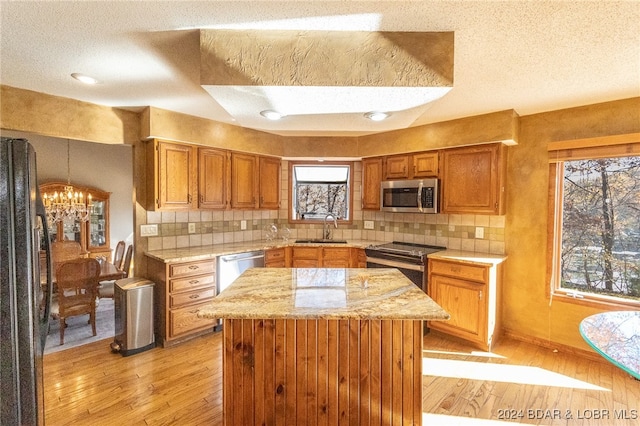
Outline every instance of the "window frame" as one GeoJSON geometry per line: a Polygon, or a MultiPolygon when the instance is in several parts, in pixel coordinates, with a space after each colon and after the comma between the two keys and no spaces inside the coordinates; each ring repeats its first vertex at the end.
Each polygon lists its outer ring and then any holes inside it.
{"type": "Polygon", "coordinates": [[[294,224],[322,224],[325,219],[296,219],[292,217],[293,213],[293,209],[294,191],[293,187],[294,183],[293,174],[295,166],[315,166],[319,167],[326,166],[344,166],[349,167],[348,180],[348,193],[347,197],[348,209],[348,219],[337,219],[338,223],[345,224],[353,224],[353,209],[354,211],[353,197],[354,189],[353,185],[354,179],[354,162],[350,161],[324,161],[320,162],[316,160],[302,161],[298,161],[289,161],[288,174],[288,197],[287,210],[288,222],[294,224]]]}
{"type": "Polygon", "coordinates": [[[547,253],[546,296],[549,300],[555,298],[564,302],[607,310],[618,309],[640,309],[640,300],[627,299],[619,297],[583,292],[573,289],[563,289],[560,285],[560,261],[562,241],[562,204],[564,188],[564,162],[574,160],[640,156],[640,133],[627,134],[594,138],[552,142],[548,144],[549,161],[547,253]]]}

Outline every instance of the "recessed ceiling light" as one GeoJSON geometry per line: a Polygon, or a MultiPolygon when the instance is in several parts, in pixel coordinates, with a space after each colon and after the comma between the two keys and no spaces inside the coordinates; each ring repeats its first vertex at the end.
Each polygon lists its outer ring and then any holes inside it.
{"type": "Polygon", "coordinates": [[[270,120],[280,120],[283,116],[282,114],[276,111],[270,110],[265,110],[260,112],[261,115],[270,120]]]}
{"type": "Polygon", "coordinates": [[[98,80],[92,77],[79,73],[72,73],[71,76],[75,79],[83,83],[92,85],[98,83],[98,80]]]}
{"type": "Polygon", "coordinates": [[[365,114],[365,117],[373,121],[382,121],[389,117],[390,114],[388,113],[376,111],[372,111],[365,114]]]}

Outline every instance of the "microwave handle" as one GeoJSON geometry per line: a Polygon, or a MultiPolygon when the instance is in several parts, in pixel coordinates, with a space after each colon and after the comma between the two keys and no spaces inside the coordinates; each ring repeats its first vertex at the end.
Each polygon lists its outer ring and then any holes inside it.
{"type": "Polygon", "coordinates": [[[418,208],[420,212],[423,212],[422,198],[423,184],[421,180],[418,186],[417,197],[417,202],[418,208]]]}

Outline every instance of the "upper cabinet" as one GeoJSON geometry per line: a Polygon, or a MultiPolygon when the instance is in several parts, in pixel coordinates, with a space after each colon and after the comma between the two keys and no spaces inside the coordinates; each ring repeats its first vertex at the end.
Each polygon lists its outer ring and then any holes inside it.
{"type": "MultiPolygon", "coordinates": [[[[52,242],[59,241],[75,241],[79,243],[84,251],[88,252],[90,257],[104,256],[105,258],[110,259],[111,253],[110,242],[109,205],[110,193],[90,187],[81,187],[74,185],[75,190],[83,193],[85,200],[91,194],[91,207],[89,210],[89,218],[85,223],[78,220],[66,219],[60,222],[48,224],[50,238],[52,242]]],[[[44,184],[39,187],[41,194],[52,194],[56,192],[61,193],[67,183],[55,182],[44,184]]]]}
{"type": "Polygon", "coordinates": [[[185,144],[155,140],[148,143],[148,158],[154,161],[147,161],[147,191],[149,195],[146,209],[151,210],[239,209],[279,209],[281,159],[274,157],[267,157],[251,154],[185,144]]]}
{"type": "Polygon", "coordinates": [[[259,208],[264,209],[278,209],[280,206],[280,198],[281,166],[281,160],[276,157],[261,157],[259,159],[259,208]]]}
{"type": "Polygon", "coordinates": [[[373,158],[367,158],[362,160],[362,210],[380,210],[380,185],[382,178],[383,160],[380,156],[373,158]]]}
{"type": "Polygon", "coordinates": [[[224,209],[229,206],[230,182],[229,174],[230,172],[230,152],[223,150],[211,148],[198,148],[198,207],[204,209],[224,209]]]}
{"type": "Polygon", "coordinates": [[[385,173],[384,178],[385,180],[398,179],[404,179],[409,178],[410,173],[409,162],[410,155],[400,155],[396,156],[391,156],[385,157],[385,173]]]}
{"type": "Polygon", "coordinates": [[[196,181],[196,158],[197,152],[196,148],[190,145],[160,141],[153,141],[148,144],[148,159],[153,158],[154,161],[148,161],[147,189],[149,194],[148,209],[187,210],[195,208],[196,181]]]}
{"type": "Polygon", "coordinates": [[[412,178],[425,178],[438,177],[439,169],[439,153],[437,152],[428,152],[413,154],[412,156],[412,178]]]}
{"type": "Polygon", "coordinates": [[[504,195],[505,191],[506,159],[506,154],[504,145],[499,143],[442,150],[442,168],[441,172],[443,193],[442,200],[442,213],[491,214],[499,215],[504,214],[505,208],[504,195]]]}
{"type": "Polygon", "coordinates": [[[231,155],[231,171],[232,175],[231,180],[231,207],[238,209],[245,209],[257,207],[258,173],[258,169],[259,165],[257,155],[248,154],[233,152],[231,155]]]}

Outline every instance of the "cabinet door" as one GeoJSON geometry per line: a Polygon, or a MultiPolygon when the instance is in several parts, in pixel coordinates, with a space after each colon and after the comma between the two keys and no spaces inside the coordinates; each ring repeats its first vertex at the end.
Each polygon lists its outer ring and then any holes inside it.
{"type": "Polygon", "coordinates": [[[319,261],[316,259],[299,259],[293,258],[292,263],[292,267],[295,268],[318,268],[319,266],[319,261]]]}
{"type": "Polygon", "coordinates": [[[322,267],[335,268],[349,268],[351,265],[351,249],[347,247],[324,247],[322,257],[322,267]]]}
{"type": "Polygon", "coordinates": [[[201,208],[214,209],[224,209],[229,205],[228,194],[228,184],[230,179],[229,172],[229,158],[230,154],[228,151],[209,148],[199,148],[198,153],[198,163],[199,161],[198,174],[199,181],[198,188],[199,196],[198,205],[201,208]]]}
{"type": "Polygon", "coordinates": [[[412,157],[413,163],[413,176],[411,177],[417,178],[438,177],[438,152],[427,152],[425,153],[414,154],[412,157]]]}
{"type": "Polygon", "coordinates": [[[281,161],[279,158],[271,157],[260,157],[259,164],[260,175],[259,184],[259,208],[264,209],[271,209],[275,210],[279,208],[280,194],[280,183],[281,161]]]}
{"type": "Polygon", "coordinates": [[[498,214],[504,214],[503,196],[504,192],[505,157],[502,144],[489,144],[480,146],[446,150],[443,151],[442,177],[443,193],[443,213],[498,214]]]}
{"type": "Polygon", "coordinates": [[[258,161],[255,155],[239,153],[234,152],[231,156],[232,185],[231,202],[232,208],[255,208],[257,205],[257,199],[258,161]]]}
{"type": "Polygon", "coordinates": [[[195,192],[195,148],[188,145],[163,142],[157,142],[158,165],[157,172],[157,195],[156,204],[159,209],[186,210],[194,207],[193,195],[195,192]]]}
{"type": "Polygon", "coordinates": [[[380,185],[382,178],[382,158],[370,158],[362,160],[362,209],[367,210],[380,210],[380,185]]]}
{"type": "Polygon", "coordinates": [[[386,157],[385,179],[405,179],[409,177],[409,157],[406,155],[399,156],[392,156],[386,157]]]}
{"type": "Polygon", "coordinates": [[[487,330],[486,285],[450,277],[431,275],[429,285],[429,296],[451,316],[450,320],[441,322],[435,321],[430,322],[430,328],[443,331],[459,337],[486,344],[487,336],[487,330]]]}

